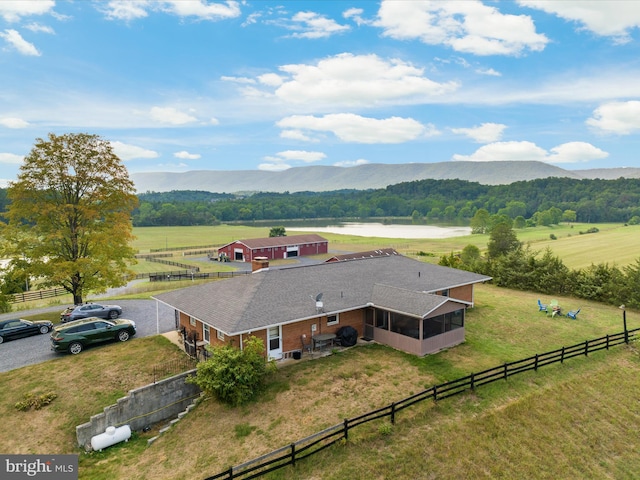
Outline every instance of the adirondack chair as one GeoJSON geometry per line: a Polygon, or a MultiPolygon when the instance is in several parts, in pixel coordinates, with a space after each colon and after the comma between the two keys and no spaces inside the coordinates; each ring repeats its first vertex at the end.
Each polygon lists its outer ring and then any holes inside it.
{"type": "Polygon", "coordinates": [[[570,311],[565,315],[568,317],[575,320],[578,318],[576,318],[581,309],[580,307],[579,309],[571,311],[570,311]]]}
{"type": "Polygon", "coordinates": [[[540,311],[547,312],[547,305],[540,303],[542,302],[538,299],[539,312],[540,311]]]}

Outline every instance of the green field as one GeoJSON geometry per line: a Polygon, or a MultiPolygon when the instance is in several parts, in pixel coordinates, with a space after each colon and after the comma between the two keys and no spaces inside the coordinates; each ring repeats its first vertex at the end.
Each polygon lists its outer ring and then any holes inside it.
{"type": "MultiPolygon", "coordinates": [[[[537,227],[515,230],[519,240],[533,249],[542,252],[548,247],[570,268],[580,268],[587,267],[594,263],[607,263],[621,266],[633,263],[640,255],[640,226],[625,226],[621,224],[573,224],[548,227],[537,227]],[[595,226],[599,229],[599,233],[579,234],[595,226]],[[558,239],[550,240],[552,234],[558,239]]],[[[134,229],[135,240],[134,246],[140,253],[147,253],[152,249],[170,248],[212,245],[216,248],[235,240],[250,238],[260,238],[268,236],[269,227],[253,227],[229,225],[206,227],[146,227],[134,229]]],[[[482,250],[486,249],[489,235],[473,235],[443,239],[398,239],[363,237],[326,233],[321,235],[329,240],[329,251],[333,254],[343,252],[363,251],[373,249],[391,247],[406,255],[412,256],[420,252],[428,253],[427,261],[436,262],[441,256],[460,251],[469,244],[475,245],[482,250]]],[[[290,235],[302,233],[290,228],[286,231],[290,235]]],[[[182,252],[176,252],[177,257],[182,257],[182,252]]],[[[188,257],[184,257],[187,264],[188,257]]]]}

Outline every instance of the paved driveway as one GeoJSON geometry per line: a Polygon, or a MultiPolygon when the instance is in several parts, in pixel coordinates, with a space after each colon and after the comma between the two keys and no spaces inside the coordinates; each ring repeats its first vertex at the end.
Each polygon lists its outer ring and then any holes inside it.
{"type": "MultiPolygon", "coordinates": [[[[176,329],[173,310],[162,304],[158,303],[154,300],[123,300],[105,302],[119,304],[124,309],[121,318],[133,319],[136,324],[136,338],[172,331],[176,329]]],[[[38,363],[60,357],[61,354],[53,352],[50,345],[50,334],[44,334],[5,342],[0,345],[0,372],[8,371],[24,366],[38,363]]],[[[4,319],[17,318],[39,312],[46,312],[50,311],[61,312],[65,306],[59,306],[29,311],[21,311],[0,315],[0,320],[4,319]]]]}

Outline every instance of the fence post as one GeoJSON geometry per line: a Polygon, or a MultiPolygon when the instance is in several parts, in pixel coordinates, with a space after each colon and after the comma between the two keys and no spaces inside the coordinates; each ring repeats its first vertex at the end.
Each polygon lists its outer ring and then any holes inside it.
{"type": "Polygon", "coordinates": [[[436,403],[437,401],[437,385],[434,385],[433,390],[433,398],[436,403]]]}
{"type": "Polygon", "coordinates": [[[508,366],[506,362],[504,365],[504,379],[506,380],[508,377],[508,366]]]}
{"type": "Polygon", "coordinates": [[[296,454],[295,443],[291,443],[291,455],[292,461],[291,459],[291,463],[295,468],[296,458],[296,454]]]}
{"type": "Polygon", "coordinates": [[[560,362],[563,363],[564,359],[565,352],[565,348],[563,345],[561,352],[561,358],[560,362]]]}
{"type": "Polygon", "coordinates": [[[606,350],[609,350],[609,336],[607,333],[606,338],[606,350]]]}
{"type": "Polygon", "coordinates": [[[474,374],[473,372],[470,376],[470,386],[471,390],[475,390],[475,383],[474,378],[474,374]]]}
{"type": "Polygon", "coordinates": [[[395,423],[395,402],[392,402],[391,405],[391,422],[393,426],[395,423]]]}
{"type": "Polygon", "coordinates": [[[537,353],[535,356],[534,371],[537,371],[538,367],[538,362],[539,356],[537,353]]]}
{"type": "Polygon", "coordinates": [[[585,356],[588,356],[588,348],[589,342],[587,339],[585,342],[585,356]]]}
{"type": "Polygon", "coordinates": [[[348,439],[348,429],[349,431],[348,424],[348,420],[346,417],[344,420],[344,429],[343,427],[344,433],[344,438],[346,442],[348,439]]]}

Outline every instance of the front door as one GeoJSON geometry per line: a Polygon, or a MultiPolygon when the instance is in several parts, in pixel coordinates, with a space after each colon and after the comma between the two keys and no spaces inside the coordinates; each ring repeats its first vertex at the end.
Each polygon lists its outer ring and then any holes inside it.
{"type": "Polygon", "coordinates": [[[268,329],[268,358],[278,360],[282,358],[282,349],[281,330],[281,326],[276,326],[268,329]]]}

